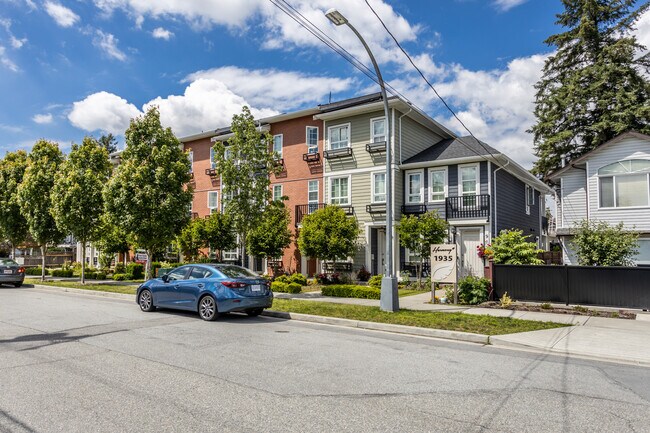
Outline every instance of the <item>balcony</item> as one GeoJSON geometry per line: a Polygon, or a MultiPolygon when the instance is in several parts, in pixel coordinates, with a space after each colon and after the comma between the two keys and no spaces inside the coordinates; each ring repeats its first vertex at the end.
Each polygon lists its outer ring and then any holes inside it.
{"type": "Polygon", "coordinates": [[[480,195],[453,197],[446,198],[446,220],[463,219],[484,219],[489,220],[490,212],[490,195],[484,194],[486,195],[480,195]]]}
{"type": "Polygon", "coordinates": [[[405,205],[401,205],[401,213],[405,215],[417,215],[421,214],[426,213],[427,209],[426,210],[426,205],[422,204],[409,204],[405,205]]]}
{"type": "Polygon", "coordinates": [[[372,204],[366,205],[366,212],[370,214],[382,213],[386,213],[386,204],[384,203],[375,203],[377,204],[372,204]]]}
{"type": "Polygon", "coordinates": [[[211,177],[216,177],[217,175],[216,169],[214,168],[209,168],[205,170],[205,174],[211,177]]]}
{"type": "Polygon", "coordinates": [[[333,150],[327,150],[323,151],[323,155],[324,159],[333,159],[349,157],[353,155],[352,148],[348,147],[344,147],[346,148],[341,148],[333,150]]]}
{"type": "MultiPolygon", "coordinates": [[[[296,227],[300,224],[305,216],[325,207],[329,205],[325,203],[312,203],[310,204],[296,205],[295,210],[295,223],[296,227]]],[[[351,206],[340,206],[344,211],[347,215],[354,215],[354,208],[351,206]]]]}
{"type": "Polygon", "coordinates": [[[386,141],[379,141],[381,142],[367,143],[365,147],[367,152],[373,154],[371,153],[376,153],[385,152],[386,150],[386,145],[387,145],[386,141]]]}
{"type": "Polygon", "coordinates": [[[307,162],[308,163],[316,163],[320,161],[320,153],[307,153],[303,154],[303,161],[307,162]]]}

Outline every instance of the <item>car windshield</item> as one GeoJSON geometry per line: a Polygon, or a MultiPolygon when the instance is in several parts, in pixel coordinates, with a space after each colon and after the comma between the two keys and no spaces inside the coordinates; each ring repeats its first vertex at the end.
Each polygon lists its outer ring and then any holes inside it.
{"type": "Polygon", "coordinates": [[[7,266],[14,266],[18,264],[14,261],[10,259],[4,258],[0,258],[0,265],[7,266]]]}
{"type": "Polygon", "coordinates": [[[233,265],[222,265],[215,267],[223,274],[229,278],[260,278],[260,276],[253,272],[248,269],[239,266],[233,265]]]}

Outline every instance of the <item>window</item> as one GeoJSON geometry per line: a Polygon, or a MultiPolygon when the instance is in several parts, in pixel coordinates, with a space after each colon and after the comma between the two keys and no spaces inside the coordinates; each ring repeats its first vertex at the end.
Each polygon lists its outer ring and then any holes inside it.
{"type": "Polygon", "coordinates": [[[372,203],[386,203],[386,173],[374,173],[372,176],[372,203]]]}
{"type": "Polygon", "coordinates": [[[344,126],[329,127],[329,137],[330,149],[333,150],[349,147],[349,125],[342,125],[344,126]]]}
{"type": "Polygon", "coordinates": [[[188,157],[190,164],[190,173],[193,173],[193,152],[191,149],[188,153],[188,157]]]}
{"type": "Polygon", "coordinates": [[[227,146],[224,150],[224,159],[228,160],[233,158],[233,154],[232,150],[228,147],[227,146]]]}
{"type": "Polygon", "coordinates": [[[218,191],[209,191],[208,194],[208,207],[210,211],[211,214],[216,211],[217,208],[218,210],[218,191]]]}
{"type": "Polygon", "coordinates": [[[441,169],[431,169],[429,172],[429,190],[430,196],[429,200],[432,202],[444,201],[447,195],[447,171],[446,167],[441,169]]]}
{"type": "Polygon", "coordinates": [[[225,191],[222,196],[221,205],[221,209],[223,213],[225,211],[225,207],[228,201],[232,199],[234,196],[234,192],[225,193],[225,191]]]}
{"type": "Polygon", "coordinates": [[[282,156],[283,138],[283,134],[278,134],[280,135],[274,135],[273,138],[273,151],[280,159],[282,156]]]}
{"type": "Polygon", "coordinates": [[[310,154],[318,153],[318,127],[307,126],[306,131],[306,141],[308,150],[306,151],[310,154]]]}
{"type": "Polygon", "coordinates": [[[330,204],[349,205],[350,201],[349,192],[349,177],[344,177],[342,178],[334,178],[330,180],[330,204]]]}
{"type": "Polygon", "coordinates": [[[479,176],[478,174],[479,166],[477,164],[469,166],[459,166],[459,184],[460,194],[458,195],[466,197],[462,199],[462,206],[467,206],[471,207],[477,205],[477,201],[476,197],[478,193],[478,182],[479,176]]]}
{"type": "Polygon", "coordinates": [[[210,150],[210,156],[211,168],[214,169],[216,168],[215,152],[213,147],[211,147],[210,150]]]}
{"type": "Polygon", "coordinates": [[[310,214],[318,209],[319,193],[319,180],[312,180],[308,182],[308,213],[310,214]]]}
{"type": "Polygon", "coordinates": [[[165,275],[169,276],[168,277],[168,281],[173,281],[182,280],[186,279],[187,273],[188,273],[189,267],[183,267],[174,270],[165,275]]]}
{"type": "Polygon", "coordinates": [[[386,141],[386,137],[385,118],[381,118],[379,119],[375,119],[371,120],[371,140],[373,143],[384,142],[386,141]]]}
{"type": "Polygon", "coordinates": [[[635,207],[648,206],[649,202],[648,196],[649,192],[650,160],[627,160],[617,162],[600,168],[598,171],[599,181],[599,202],[601,208],[628,207],[635,207]]]}
{"type": "Polygon", "coordinates": [[[405,254],[406,262],[409,263],[418,263],[420,262],[420,258],[418,254],[406,248],[405,250],[405,254]]]}
{"type": "Polygon", "coordinates": [[[260,278],[259,275],[246,268],[238,266],[230,265],[217,265],[217,270],[224,275],[229,278],[260,278]]]}
{"type": "Polygon", "coordinates": [[[209,270],[204,268],[194,267],[191,272],[188,279],[192,280],[193,279],[200,279],[209,278],[212,274],[209,270]]]}
{"type": "Polygon", "coordinates": [[[283,195],[282,192],[283,192],[282,189],[283,189],[281,184],[276,184],[278,185],[273,185],[273,201],[281,201],[283,195]]]}
{"type": "Polygon", "coordinates": [[[423,193],[422,172],[411,172],[407,174],[407,204],[419,203],[423,203],[423,193]]]}
{"type": "Polygon", "coordinates": [[[530,210],[533,205],[534,205],[535,197],[535,189],[528,185],[526,185],[525,188],[526,211],[526,215],[530,215],[530,210]]]}
{"type": "Polygon", "coordinates": [[[223,251],[222,254],[222,260],[227,261],[237,261],[238,259],[238,251],[239,250],[235,249],[233,250],[223,251]]]}

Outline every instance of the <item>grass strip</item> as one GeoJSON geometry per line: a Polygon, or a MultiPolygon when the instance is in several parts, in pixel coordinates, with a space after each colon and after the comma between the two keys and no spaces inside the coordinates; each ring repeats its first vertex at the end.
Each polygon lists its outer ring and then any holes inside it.
{"type": "Polygon", "coordinates": [[[563,327],[568,325],[546,322],[530,321],[510,318],[468,314],[426,311],[402,310],[395,313],[382,312],[378,307],[373,307],[345,304],[339,304],[315,301],[307,301],[275,298],[271,309],[275,311],[299,313],[364,321],[439,329],[482,334],[487,335],[499,335],[548,329],[563,327]]]}
{"type": "Polygon", "coordinates": [[[82,284],[80,282],[68,281],[40,281],[40,279],[25,279],[25,284],[34,284],[58,287],[80,289],[94,291],[100,291],[116,293],[131,294],[136,294],[137,284],[117,284],[113,283],[109,284],[94,284],[90,283],[82,284]]]}

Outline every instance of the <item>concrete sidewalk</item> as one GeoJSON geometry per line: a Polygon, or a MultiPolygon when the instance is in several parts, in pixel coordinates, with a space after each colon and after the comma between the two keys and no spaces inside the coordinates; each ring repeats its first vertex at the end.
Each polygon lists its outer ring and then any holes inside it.
{"type": "MultiPolygon", "coordinates": [[[[468,307],[429,303],[432,295],[428,292],[416,295],[399,298],[400,308],[424,311],[461,312],[466,314],[485,315],[575,325],[568,327],[497,336],[491,336],[488,341],[495,346],[538,351],[639,365],[650,366],[650,321],[647,313],[639,312],[636,320],[582,316],[581,315],[505,310],[475,307],[468,307]]],[[[379,301],[375,300],[325,297],[315,292],[308,296],[300,295],[276,294],[277,298],[286,298],[371,306],[379,306],[379,301]]]]}

